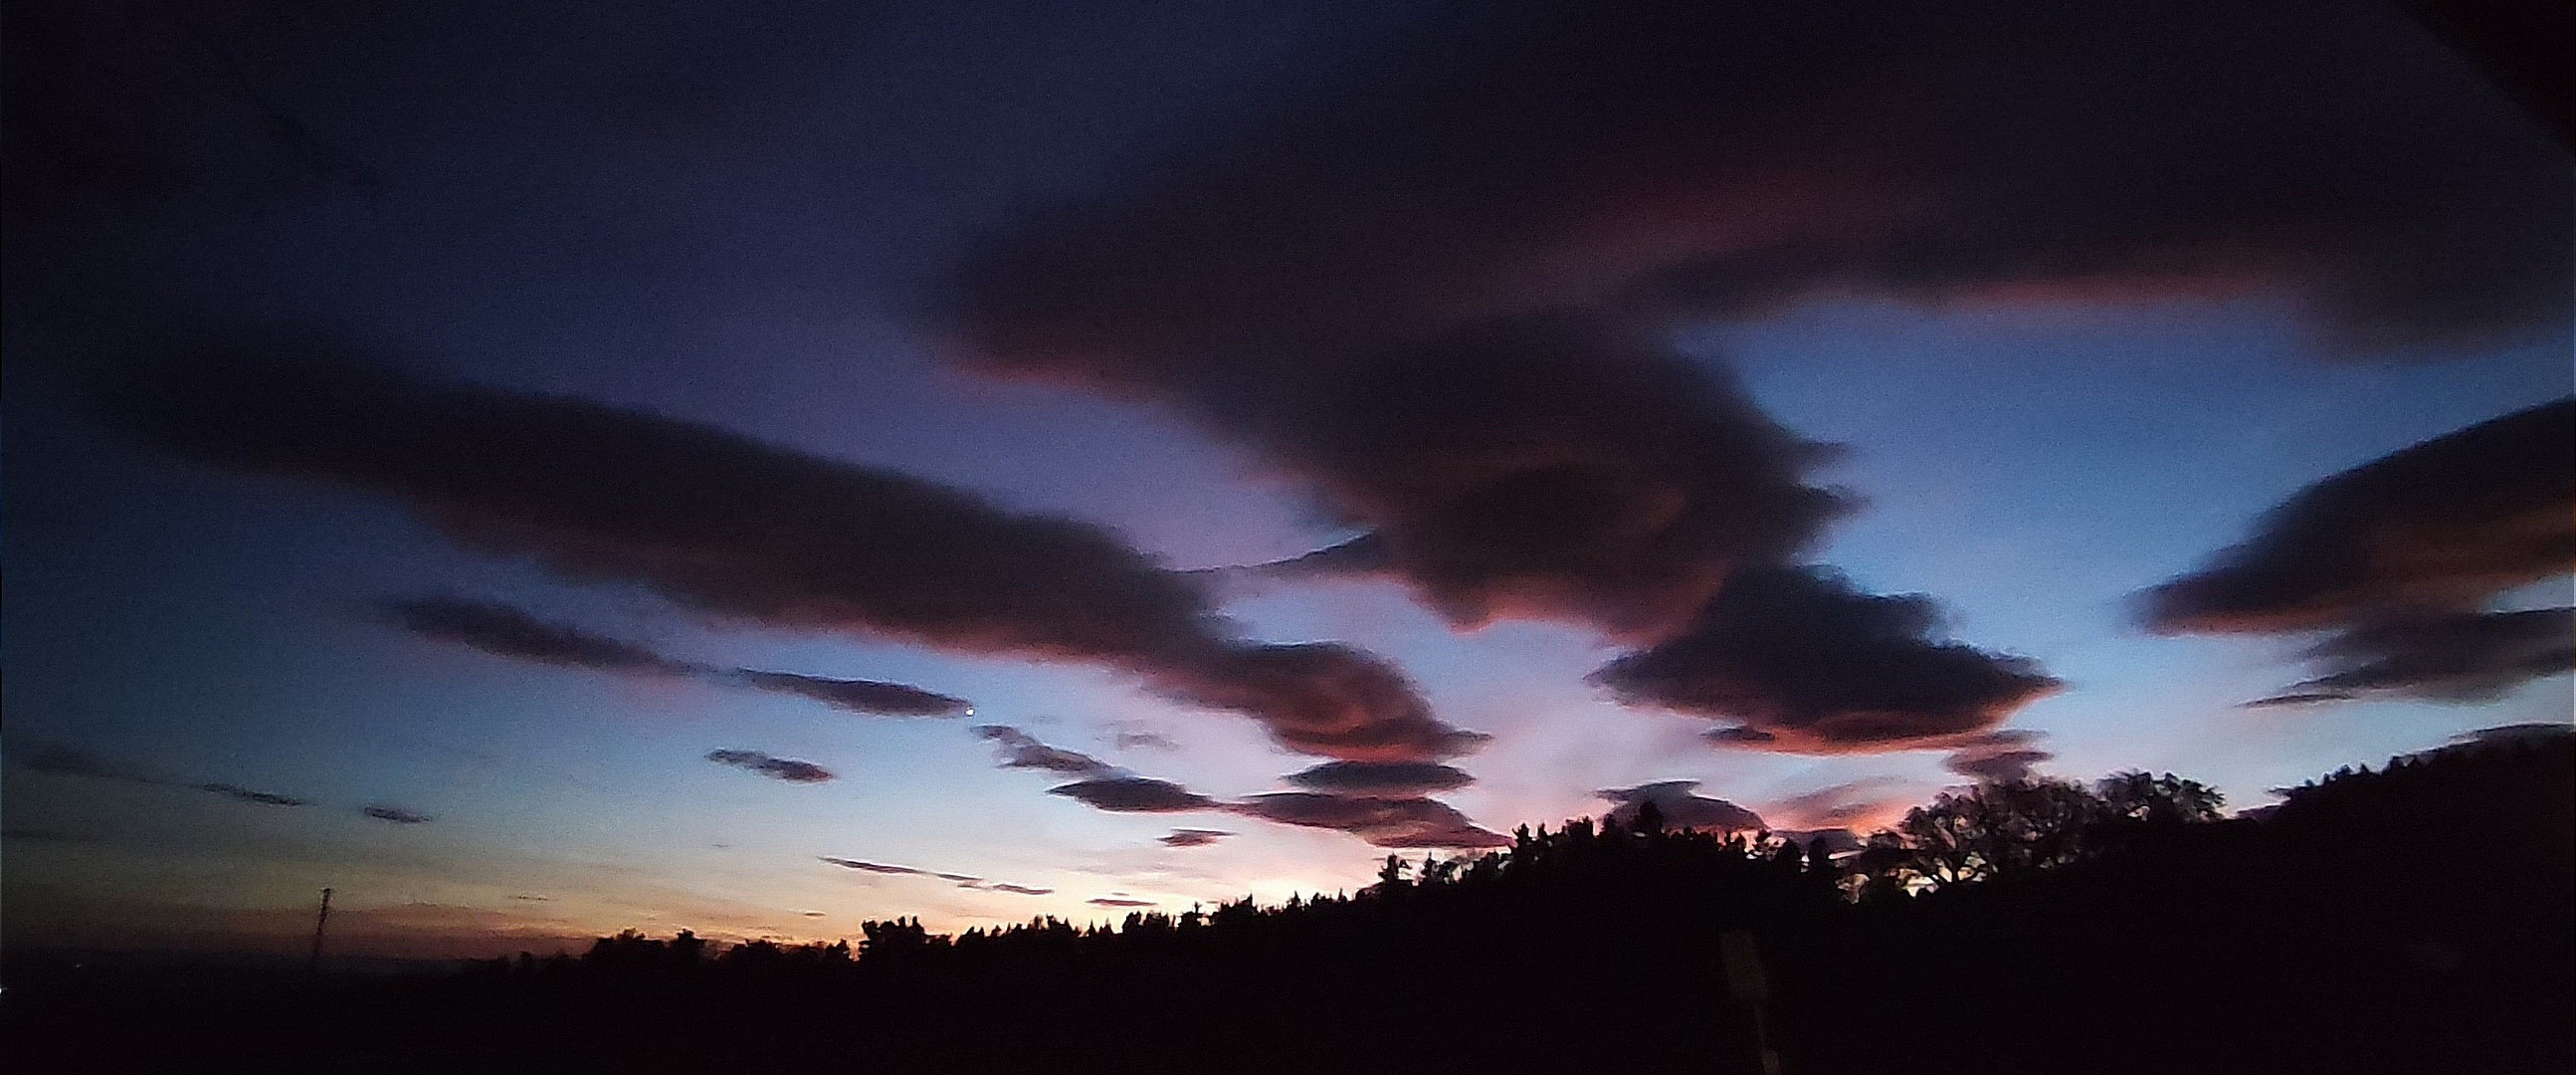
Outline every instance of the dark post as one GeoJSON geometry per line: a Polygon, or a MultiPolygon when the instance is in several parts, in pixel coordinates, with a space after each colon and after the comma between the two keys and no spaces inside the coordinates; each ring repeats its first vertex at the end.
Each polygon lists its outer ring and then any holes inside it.
{"type": "Polygon", "coordinates": [[[1721,935],[1721,954],[1729,992],[1748,1011],[1753,1035],[1752,1046],[1759,1069],[1764,1075],[1781,1075],[1781,1057],[1767,1042],[1765,1005],[1770,995],[1754,934],[1745,930],[1731,930],[1721,935]]]}
{"type": "Polygon", "coordinates": [[[319,959],[321,954],[325,927],[328,919],[332,889],[327,887],[322,890],[320,906],[308,961],[308,973],[318,973],[319,959]]]}

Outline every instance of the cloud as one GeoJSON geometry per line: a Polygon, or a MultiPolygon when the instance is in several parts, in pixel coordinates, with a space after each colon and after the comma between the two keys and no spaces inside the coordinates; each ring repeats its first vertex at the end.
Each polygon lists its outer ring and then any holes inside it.
{"type": "Polygon", "coordinates": [[[1801,830],[1881,827],[1903,811],[1904,799],[1887,793],[1906,784],[1896,777],[1878,776],[1840,783],[1789,796],[1770,808],[1775,814],[1801,830]]]}
{"type": "Polygon", "coordinates": [[[839,679],[784,672],[764,671],[742,668],[716,673],[723,678],[755,689],[801,696],[859,714],[948,717],[973,715],[972,705],[963,699],[900,683],[860,679],[839,679]]]}
{"type": "Polygon", "coordinates": [[[692,677],[718,684],[800,696],[853,712],[877,715],[954,716],[973,712],[967,701],[899,683],[828,678],[795,673],[719,667],[667,657],[646,647],[589,632],[569,624],[545,620],[525,610],[503,603],[450,597],[392,600],[385,604],[398,623],[417,634],[513,659],[620,673],[692,677]]]}
{"type": "Polygon", "coordinates": [[[102,779],[158,787],[179,787],[223,796],[237,801],[262,805],[293,807],[309,806],[309,801],[281,794],[254,790],[223,782],[190,782],[145,773],[104,759],[90,752],[59,743],[35,742],[22,745],[10,755],[11,763],[37,773],[102,779]]]}
{"type": "Polygon", "coordinates": [[[2346,700],[2372,696],[2398,696],[2459,703],[2491,702],[2527,681],[2576,669],[2576,609],[2559,608],[2394,618],[2365,623],[2326,638],[2307,651],[2309,661],[2334,671],[2299,683],[2286,693],[2246,704],[2257,707],[2346,700]]]}
{"type": "Polygon", "coordinates": [[[371,805],[362,808],[361,812],[367,817],[399,824],[418,824],[430,822],[434,818],[402,808],[377,805],[371,805]]]}
{"type": "Polygon", "coordinates": [[[2150,628],[2167,633],[2270,633],[2339,628],[2419,611],[2472,611],[2506,589],[2568,573],[2576,564],[2576,398],[2537,406],[2414,445],[2311,485],[2265,515],[2249,539],[2222,552],[2201,570],[2159,585],[2143,595],[2142,617],[2150,628]]]}
{"type": "Polygon", "coordinates": [[[1453,807],[1424,797],[1343,796],[1310,792],[1283,792],[1257,795],[1225,807],[1232,812],[1284,824],[1350,832],[1377,846],[1396,848],[1479,848],[1507,846],[1510,839],[1479,827],[1453,807]]]}
{"type": "Polygon", "coordinates": [[[1003,751],[1003,767],[1033,769],[1083,776],[1110,776],[1118,771],[1116,767],[1088,755],[1047,745],[1017,728],[997,725],[984,725],[970,729],[976,734],[999,745],[1003,751]]]}
{"type": "Polygon", "coordinates": [[[968,652],[1094,663],[1122,671],[1183,704],[1244,712],[1292,750],[1362,760],[1424,760],[1469,751],[1484,738],[1441,723],[1404,675],[1379,657],[1332,643],[1274,645],[1245,640],[1189,576],[1166,569],[1104,528],[1070,519],[1006,511],[971,493],[890,471],[806,455],[710,427],[568,398],[509,393],[358,364],[346,350],[323,341],[267,341],[224,346],[130,382],[112,403],[112,417],[149,440],[190,458],[234,468],[332,482],[402,499],[463,546],[531,558],[570,578],[633,581],[701,614],[782,629],[844,632],[968,652]]]}
{"type": "MultiPolygon", "coordinates": [[[[892,876],[921,876],[949,882],[960,888],[1035,896],[1051,894],[1053,889],[1025,886],[1003,882],[988,882],[979,876],[935,871],[915,867],[820,855],[819,860],[825,863],[860,872],[892,876]]],[[[821,912],[804,912],[809,916],[821,917],[821,912]]]]}
{"type": "Polygon", "coordinates": [[[495,655],[546,664],[619,672],[688,676],[698,672],[698,666],[664,656],[640,646],[587,632],[571,625],[540,619],[524,610],[501,603],[435,596],[387,601],[384,606],[399,625],[421,636],[462,645],[495,655]]]}
{"type": "Polygon", "coordinates": [[[553,897],[535,894],[513,894],[508,898],[518,901],[543,902],[551,902],[553,897]]]}
{"type": "MultiPolygon", "coordinates": [[[[1093,358],[1072,376],[1111,391],[1165,396],[1219,437],[1243,444],[1302,479],[1336,519],[1368,536],[1252,574],[1372,573],[1399,578],[1454,625],[1475,626],[1508,616],[1581,622],[1626,639],[1663,637],[1687,621],[1736,567],[1791,558],[1814,543],[1825,524],[1850,507],[1843,495],[1807,485],[1803,471],[1833,454],[1773,423],[1731,380],[1675,351],[1657,335],[1587,314],[1551,313],[1515,318],[1427,338],[1361,339],[1321,347],[1271,345],[1166,362],[1133,355],[1093,358]]],[[[1003,372],[1062,373],[1040,358],[1003,358],[1003,372]]]]}
{"type": "Polygon", "coordinates": [[[1619,657],[1592,675],[1622,701],[1737,723],[1710,735],[1713,742],[1811,754],[1908,749],[1991,728],[2021,706],[2057,690],[2060,684],[2028,660],[1932,639],[1940,618],[1932,601],[1919,595],[1880,596],[1861,593],[1829,568],[1754,569],[1738,573],[1687,632],[1665,642],[1619,657]]]}
{"type": "Polygon", "coordinates": [[[1567,2],[1458,5],[1423,15],[1421,32],[1131,172],[1090,200],[1032,210],[991,238],[955,279],[947,320],[987,363],[1181,396],[1199,412],[1259,407],[1269,369],[1221,370],[1226,358],[1262,366],[1257,344],[1274,339],[1382,337],[1519,310],[1580,306],[1738,319],[1813,297],[1884,296],[1918,303],[2266,292],[2290,298],[2353,347],[2488,338],[2567,319],[2571,185],[2564,153],[2395,11],[2146,4],[2083,5],[2037,20],[2017,4],[1676,5],[1567,2]]]}
{"type": "Polygon", "coordinates": [[[140,774],[81,749],[60,743],[36,742],[23,744],[8,755],[11,762],[32,772],[54,775],[78,776],[150,784],[163,784],[169,781],[140,774]]]}
{"type": "Polygon", "coordinates": [[[1158,842],[1170,847],[1181,848],[1206,846],[1235,834],[1222,830],[1187,828],[1180,828],[1158,838],[1158,842]]]}
{"type": "Polygon", "coordinates": [[[2045,734],[2029,729],[1998,729],[1991,731],[1958,737],[1940,745],[1953,751],[1942,763],[1951,772],[1985,782],[2009,782],[2030,779],[2034,766],[2054,759],[2055,754],[2034,746],[2045,734]]]}
{"type": "Polygon", "coordinates": [[[2569,573],[2576,565],[2576,398],[2527,409],[2417,444],[2311,485],[2265,515],[2249,539],[2222,552],[2201,569],[2141,594],[2141,619],[2159,633],[2328,633],[2305,654],[2323,673],[2252,706],[2282,706],[2380,695],[2466,702],[2492,699],[2531,679],[2576,667],[2576,609],[2490,611],[2485,607],[2515,587],[2569,573]]]}
{"type": "Polygon", "coordinates": [[[1955,754],[1944,760],[1944,766],[1952,772],[1984,782],[2010,782],[2030,779],[2035,765],[2053,759],[2052,752],[2040,750],[2000,750],[1991,752],[1955,754]]]}
{"type": "Polygon", "coordinates": [[[279,794],[248,789],[227,783],[214,782],[194,785],[199,790],[254,804],[288,807],[299,807],[307,805],[309,801],[279,794]]]}
{"type": "Polygon", "coordinates": [[[1112,908],[1133,908],[1152,907],[1158,905],[1153,901],[1126,898],[1096,897],[1085,901],[1091,905],[1112,908]]]}
{"type": "Polygon", "coordinates": [[[830,864],[864,872],[891,875],[924,875],[927,871],[911,867],[877,863],[860,860],[823,856],[819,860],[830,864]]]}
{"type": "Polygon", "coordinates": [[[2534,722],[2490,727],[2462,733],[2453,737],[2454,745],[2525,744],[2547,744],[2560,742],[2576,736],[2576,727],[2563,723],[2546,723],[2534,722]]]}
{"type": "Polygon", "coordinates": [[[1629,788],[1605,789],[1595,792],[1597,796],[1615,804],[1607,819],[1616,824],[1629,824],[1643,805],[1650,802],[1656,806],[1668,828],[1727,831],[1764,831],[1769,827],[1758,814],[1726,800],[1696,795],[1692,792],[1701,784],[1695,780],[1671,780],[1644,784],[1629,788]]]}
{"type": "Polygon", "coordinates": [[[707,760],[744,769],[779,780],[794,783],[819,783],[836,779],[830,771],[811,762],[779,758],[758,751],[725,749],[718,749],[706,755],[707,760]]]}
{"type": "Polygon", "coordinates": [[[1115,812],[1162,813],[1210,809],[1218,805],[1215,801],[1168,781],[1135,776],[1104,776],[1049,788],[1049,793],[1075,799],[1098,809],[1115,812]]]}
{"type": "Polygon", "coordinates": [[[1381,795],[1418,795],[1461,788],[1475,782],[1472,776],[1452,766],[1425,762],[1359,762],[1337,761],[1320,764],[1286,777],[1287,781],[1310,790],[1344,794],[1381,795]]]}
{"type": "Polygon", "coordinates": [[[1166,751],[1180,750],[1180,744],[1169,736],[1147,728],[1121,728],[1113,734],[1113,745],[1119,749],[1148,749],[1166,751]]]}

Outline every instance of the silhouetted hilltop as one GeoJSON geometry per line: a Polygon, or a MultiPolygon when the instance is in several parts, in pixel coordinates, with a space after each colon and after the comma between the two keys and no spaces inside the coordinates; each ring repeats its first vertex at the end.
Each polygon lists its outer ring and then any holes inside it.
{"type": "Polygon", "coordinates": [[[2564,735],[2465,745],[2327,776],[2251,818],[2220,820],[2218,796],[2189,780],[2127,773],[2087,787],[2050,779],[1994,783],[1941,796],[1853,854],[1756,835],[1667,830],[1651,804],[1626,823],[1521,829],[1510,848],[1471,858],[1386,859],[1378,883],[1356,893],[1079,925],[1051,919],[942,937],[909,919],[867,923],[859,944],[716,946],[692,935],[603,937],[580,957],[498,959],[451,977],[243,998],[153,999],[148,1021],[129,994],[48,983],[8,992],[10,1055],[108,1069],[167,1052],[241,1062],[429,1070],[471,1066],[700,1070],[787,1066],[826,1071],[1757,1071],[1766,1044],[1790,1073],[1910,1071],[2548,1071],[2576,1066],[2576,875],[2570,872],[2576,744],[2564,735]]]}

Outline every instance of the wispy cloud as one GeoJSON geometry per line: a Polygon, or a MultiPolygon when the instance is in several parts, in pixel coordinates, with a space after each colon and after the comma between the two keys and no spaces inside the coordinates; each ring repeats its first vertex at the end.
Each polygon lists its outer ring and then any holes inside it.
{"type": "Polygon", "coordinates": [[[794,783],[819,783],[835,779],[835,775],[825,768],[807,761],[778,758],[759,751],[728,749],[718,749],[707,754],[707,760],[744,769],[779,780],[794,783]]]}
{"type": "Polygon", "coordinates": [[[983,724],[972,729],[974,733],[996,744],[1002,751],[1003,767],[1041,770],[1079,776],[1109,776],[1118,772],[1117,767],[1086,754],[1047,745],[1016,727],[983,724]]]}

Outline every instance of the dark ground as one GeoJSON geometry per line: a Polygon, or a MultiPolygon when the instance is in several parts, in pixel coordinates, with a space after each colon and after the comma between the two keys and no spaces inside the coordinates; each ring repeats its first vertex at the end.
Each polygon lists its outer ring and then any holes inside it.
{"type": "Polygon", "coordinates": [[[606,942],[592,958],[435,976],[321,978],[237,971],[186,976],[81,972],[20,959],[0,1000],[0,1053],[14,1070],[645,1070],[1362,1072],[1754,1072],[1753,1013],[1730,994],[1720,936],[1738,928],[1758,935],[1772,995],[1767,1029],[1787,1072],[2576,1072],[2576,755],[2563,741],[2332,781],[2303,793],[2265,820],[2132,828],[2085,861],[1909,898],[1844,903],[1832,873],[1792,857],[1748,857],[1701,836],[1565,833],[1438,885],[1405,885],[1291,911],[1229,906],[1202,923],[1142,920],[1114,937],[1039,928],[947,947],[891,928],[854,964],[808,949],[697,957],[653,941],[606,942]]]}

